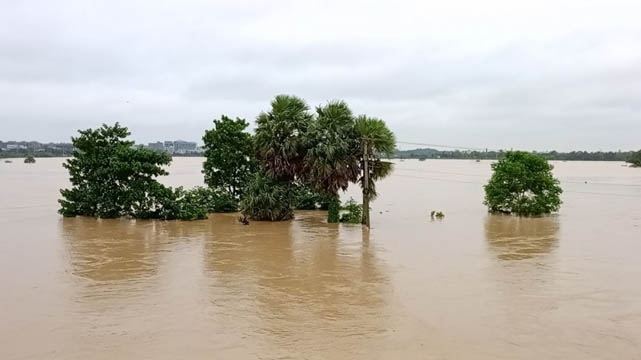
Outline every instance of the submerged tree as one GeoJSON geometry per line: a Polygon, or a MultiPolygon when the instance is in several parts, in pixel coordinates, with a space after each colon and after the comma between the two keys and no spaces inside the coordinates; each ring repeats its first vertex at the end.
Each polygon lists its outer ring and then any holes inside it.
{"type": "Polygon", "coordinates": [[[631,164],[632,164],[633,167],[641,167],[641,150],[631,154],[631,156],[625,161],[627,162],[631,164]]]}
{"type": "Polygon", "coordinates": [[[355,119],[355,132],[359,142],[359,159],[362,170],[362,174],[360,178],[360,182],[363,194],[363,200],[362,223],[368,226],[370,225],[369,212],[369,202],[376,198],[377,194],[375,185],[376,181],[385,177],[391,173],[392,169],[392,163],[381,160],[381,154],[390,157],[393,153],[396,146],[395,136],[392,131],[388,128],[383,120],[362,115],[355,119]]]}
{"type": "Polygon", "coordinates": [[[64,216],[88,216],[104,218],[114,218],[124,216],[139,218],[183,219],[187,220],[205,218],[206,214],[193,200],[189,193],[179,188],[174,190],[159,183],[155,178],[168,173],[162,168],[170,163],[171,159],[167,154],[133,146],[133,141],[125,140],[130,134],[126,128],[117,123],[113,126],[104,125],[96,130],[90,129],[78,131],[81,135],[72,139],[75,150],[72,157],[62,165],[69,171],[72,188],[62,189],[59,212],[64,216]]]}
{"type": "Polygon", "coordinates": [[[493,174],[485,188],[485,203],[491,212],[513,213],[522,216],[533,216],[555,212],[559,209],[561,204],[560,195],[562,191],[559,185],[559,180],[555,178],[552,173],[553,166],[542,156],[522,151],[512,151],[506,153],[504,157],[496,163],[492,164],[493,174]]]}
{"type": "Polygon", "coordinates": [[[273,179],[261,173],[257,173],[252,179],[246,188],[240,203],[241,212],[250,219],[257,220],[279,221],[288,220],[293,218],[293,209],[291,205],[293,200],[294,195],[292,185],[290,182],[273,179]]]}
{"type": "Polygon", "coordinates": [[[36,162],[35,158],[32,156],[31,155],[27,156],[24,160],[24,163],[28,164],[32,164],[36,162]]]}
{"type": "Polygon", "coordinates": [[[223,115],[220,120],[214,120],[214,128],[206,131],[203,137],[206,160],[203,165],[203,172],[206,184],[214,191],[228,194],[234,199],[238,200],[244,188],[257,169],[251,135],[245,131],[249,124],[243,119],[238,118],[235,120],[223,115]]]}

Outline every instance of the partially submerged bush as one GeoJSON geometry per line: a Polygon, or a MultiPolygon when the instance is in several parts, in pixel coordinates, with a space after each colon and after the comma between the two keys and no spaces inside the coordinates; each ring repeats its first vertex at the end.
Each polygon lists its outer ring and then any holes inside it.
{"type": "Polygon", "coordinates": [[[485,202],[490,212],[512,213],[522,216],[534,216],[558,211],[561,204],[560,195],[562,191],[559,185],[559,180],[555,178],[552,173],[553,166],[548,163],[547,159],[539,155],[520,151],[512,151],[506,153],[504,157],[496,163],[492,164],[493,174],[485,188],[485,202]]]}
{"type": "Polygon", "coordinates": [[[340,221],[341,222],[351,223],[356,224],[360,224],[362,220],[362,205],[358,203],[351,198],[343,206],[342,208],[344,212],[341,214],[340,221]]]}
{"type": "Polygon", "coordinates": [[[34,157],[32,156],[28,156],[24,159],[24,163],[29,164],[35,163],[36,161],[34,157]]]}
{"type": "Polygon", "coordinates": [[[189,191],[198,199],[199,204],[210,213],[221,213],[234,212],[238,211],[239,206],[239,202],[235,200],[232,194],[228,192],[218,191],[204,187],[197,187],[189,191]]]}
{"type": "Polygon", "coordinates": [[[294,186],[294,205],[295,209],[300,210],[315,210],[319,209],[322,205],[324,200],[323,196],[308,185],[304,184],[299,184],[294,186]]]}
{"type": "Polygon", "coordinates": [[[433,211],[435,210],[431,211],[430,215],[432,219],[436,219],[435,218],[440,220],[441,219],[445,216],[443,212],[439,211],[433,211]]]}
{"type": "Polygon", "coordinates": [[[292,199],[293,197],[293,191],[289,182],[281,182],[269,178],[260,173],[255,175],[246,188],[240,203],[240,207],[242,214],[253,220],[261,220],[278,221],[293,219],[292,199]]]}

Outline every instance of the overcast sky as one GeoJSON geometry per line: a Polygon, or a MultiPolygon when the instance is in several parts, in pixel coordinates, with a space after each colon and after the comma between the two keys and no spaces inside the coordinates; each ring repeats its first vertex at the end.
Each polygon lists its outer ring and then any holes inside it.
{"type": "Polygon", "coordinates": [[[40,1],[0,0],[0,140],[68,141],[76,130],[118,121],[130,128],[136,141],[179,139],[198,141],[221,113],[253,121],[277,93],[294,94],[306,99],[312,107],[332,99],[346,99],[353,111],[383,118],[401,141],[478,147],[550,150],[624,150],[641,148],[641,1],[512,1],[344,1],[121,1],[40,1]]]}

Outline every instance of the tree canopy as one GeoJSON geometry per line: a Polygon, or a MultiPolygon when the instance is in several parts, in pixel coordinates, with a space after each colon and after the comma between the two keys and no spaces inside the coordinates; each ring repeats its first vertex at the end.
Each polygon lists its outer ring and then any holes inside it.
{"type": "Polygon", "coordinates": [[[559,185],[559,180],[555,178],[552,173],[553,166],[542,156],[522,151],[510,151],[496,163],[492,164],[493,175],[485,187],[485,203],[491,212],[513,213],[522,216],[533,216],[557,212],[561,204],[560,195],[562,191],[559,185]]]}
{"type": "Polygon", "coordinates": [[[214,191],[230,194],[232,198],[238,200],[245,186],[257,169],[252,139],[252,135],[244,131],[250,125],[243,119],[238,118],[235,120],[223,115],[220,120],[214,120],[214,128],[206,131],[203,137],[205,150],[204,155],[206,159],[203,165],[203,172],[206,184],[214,191]]]}
{"type": "Polygon", "coordinates": [[[300,174],[303,167],[303,162],[307,150],[304,137],[312,119],[308,106],[305,101],[297,97],[288,95],[278,95],[271,103],[271,110],[267,112],[261,112],[258,116],[256,121],[255,142],[257,157],[262,169],[266,175],[274,179],[292,181],[300,174]]]}
{"type": "Polygon", "coordinates": [[[59,212],[64,216],[87,216],[105,218],[115,218],[125,216],[137,218],[183,219],[188,220],[206,218],[206,211],[196,198],[182,188],[172,189],[159,183],[155,178],[168,173],[162,168],[171,162],[171,158],[163,153],[136,147],[133,142],[126,139],[131,133],[117,123],[113,126],[104,125],[97,129],[79,130],[80,135],[71,139],[75,148],[72,158],[67,160],[63,165],[70,173],[71,189],[61,189],[62,199],[58,200],[61,206],[59,212]]]}

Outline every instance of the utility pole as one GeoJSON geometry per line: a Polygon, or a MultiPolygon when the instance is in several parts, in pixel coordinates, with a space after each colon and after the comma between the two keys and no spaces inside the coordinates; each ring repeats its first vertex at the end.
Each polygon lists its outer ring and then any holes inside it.
{"type": "Polygon", "coordinates": [[[370,226],[369,201],[369,180],[368,157],[368,145],[367,140],[364,139],[363,144],[364,169],[363,194],[363,206],[362,223],[368,227],[370,226]]]}

